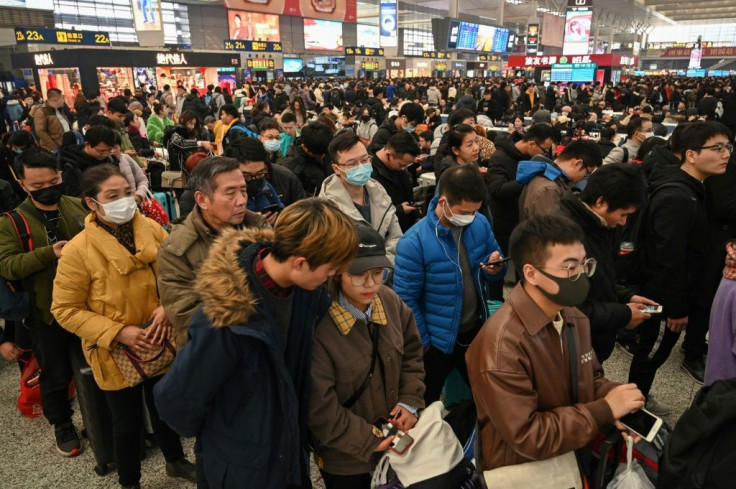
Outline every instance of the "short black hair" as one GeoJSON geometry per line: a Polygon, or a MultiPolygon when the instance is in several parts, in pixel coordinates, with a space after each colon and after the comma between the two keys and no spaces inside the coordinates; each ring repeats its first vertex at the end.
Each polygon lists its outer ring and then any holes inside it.
{"type": "Polygon", "coordinates": [[[617,163],[603,166],[588,177],[588,182],[580,197],[582,201],[590,206],[595,205],[601,197],[607,203],[609,212],[634,206],[638,207],[642,205],[646,198],[646,180],[640,167],[626,163],[617,163]]]}
{"type": "Polygon", "coordinates": [[[452,128],[461,123],[466,119],[471,117],[475,120],[476,115],[472,110],[468,109],[459,109],[454,111],[449,115],[447,125],[448,129],[452,128]]]}
{"type": "Polygon", "coordinates": [[[134,120],[135,116],[134,112],[129,111],[127,112],[126,112],[123,124],[125,127],[129,126],[132,121],[134,120]]]}
{"type": "Polygon", "coordinates": [[[380,95],[384,95],[384,88],[379,86],[375,87],[374,87],[372,91],[374,97],[378,97],[380,95]]]}
{"type": "Polygon", "coordinates": [[[550,124],[544,123],[538,123],[532,125],[525,129],[525,133],[522,141],[534,141],[539,144],[540,144],[549,139],[554,140],[555,138],[555,133],[553,128],[550,124]]]}
{"type": "Polygon", "coordinates": [[[101,143],[103,143],[111,147],[115,146],[115,132],[108,127],[100,125],[90,128],[85,134],[85,142],[89,144],[91,147],[95,147],[101,143]]]}
{"type": "Polygon", "coordinates": [[[626,127],[626,131],[628,138],[632,138],[636,132],[641,132],[642,127],[645,122],[650,120],[639,116],[634,116],[630,118],[628,123],[626,127]]]}
{"type": "Polygon", "coordinates": [[[602,164],[602,159],[600,150],[598,146],[595,142],[586,140],[576,140],[569,143],[560,154],[558,158],[563,161],[577,159],[583,159],[583,165],[588,168],[595,167],[600,167],[602,164]]]}
{"type": "Polygon", "coordinates": [[[584,243],[584,232],[578,224],[566,217],[555,214],[534,216],[520,223],[512,232],[509,243],[509,251],[517,272],[517,276],[523,284],[524,280],[523,268],[526,263],[536,267],[544,266],[550,254],[550,247],[557,244],[567,245],[577,243],[584,243]]]}
{"type": "MultiPolygon", "coordinates": [[[[350,150],[358,144],[362,144],[359,137],[356,133],[349,131],[336,136],[329,144],[328,151],[332,162],[338,164],[338,153],[342,153],[350,150]]],[[[407,133],[407,135],[412,136],[407,133]]]]}
{"type": "Polygon", "coordinates": [[[726,137],[729,142],[733,141],[733,136],[731,132],[726,126],[719,122],[711,121],[696,121],[687,125],[682,134],[682,150],[683,158],[685,152],[689,150],[700,151],[703,146],[705,146],[707,141],[718,135],[722,135],[726,137]]]}
{"type": "Polygon", "coordinates": [[[385,145],[385,149],[391,149],[398,155],[403,155],[408,154],[415,157],[420,154],[420,149],[418,144],[413,135],[405,131],[400,131],[390,137],[385,145]]]}
{"type": "Polygon", "coordinates": [[[49,88],[47,92],[47,97],[48,99],[57,98],[62,95],[62,91],[60,89],[56,88],[49,88]]]}
{"type": "Polygon", "coordinates": [[[221,116],[222,112],[224,112],[237,119],[239,119],[240,115],[237,108],[232,104],[225,104],[220,108],[219,113],[221,116]]]}
{"type": "Polygon", "coordinates": [[[27,149],[35,146],[35,142],[32,135],[29,131],[22,130],[18,130],[11,133],[6,142],[7,146],[13,146],[19,148],[23,148],[27,149]]]}
{"type": "Polygon", "coordinates": [[[683,145],[684,141],[682,135],[685,129],[690,123],[688,122],[680,122],[674,129],[668,141],[669,147],[671,152],[680,155],[684,153],[683,145]]]}
{"type": "Polygon", "coordinates": [[[266,162],[268,158],[268,154],[265,149],[263,144],[259,139],[250,137],[241,137],[233,141],[225,152],[225,156],[235,159],[242,163],[251,162],[266,162]]]}
{"type": "Polygon", "coordinates": [[[283,123],[290,123],[292,122],[296,123],[297,122],[296,115],[292,112],[288,111],[290,112],[284,112],[280,117],[280,121],[283,123]]]}
{"type": "Polygon", "coordinates": [[[118,97],[112,97],[108,102],[108,111],[110,114],[114,113],[118,113],[125,114],[127,111],[127,103],[122,98],[118,97]]]}
{"type": "Polygon", "coordinates": [[[96,114],[92,116],[87,120],[87,126],[91,127],[98,126],[104,126],[114,130],[116,124],[112,120],[105,116],[100,114],[96,114]]]}
{"type": "Polygon", "coordinates": [[[426,130],[428,131],[424,131],[419,134],[419,137],[425,140],[425,141],[432,142],[434,141],[434,135],[432,131],[426,130]]]}
{"type": "Polygon", "coordinates": [[[23,180],[25,173],[25,168],[48,168],[58,171],[59,169],[58,162],[55,156],[50,152],[43,148],[35,146],[25,150],[17,156],[14,162],[15,170],[18,178],[23,180]]]}
{"type": "Polygon", "coordinates": [[[398,115],[399,117],[406,116],[408,121],[416,124],[420,124],[424,121],[425,115],[424,111],[421,105],[414,103],[405,103],[401,108],[398,115]]]}
{"type": "Polygon", "coordinates": [[[265,131],[270,129],[274,129],[280,132],[281,129],[278,123],[273,119],[269,117],[264,119],[258,126],[259,133],[263,133],[265,131]]]}
{"type": "Polygon", "coordinates": [[[439,194],[447,199],[449,205],[456,205],[464,200],[471,202],[483,202],[486,197],[486,190],[483,179],[478,169],[472,165],[463,165],[449,168],[444,172],[440,178],[439,186],[440,190],[439,194]]]}
{"type": "Polygon", "coordinates": [[[300,139],[302,144],[306,147],[309,152],[316,155],[322,155],[328,153],[328,147],[333,137],[333,133],[329,126],[322,122],[318,121],[311,121],[301,129],[301,135],[300,139]]]}

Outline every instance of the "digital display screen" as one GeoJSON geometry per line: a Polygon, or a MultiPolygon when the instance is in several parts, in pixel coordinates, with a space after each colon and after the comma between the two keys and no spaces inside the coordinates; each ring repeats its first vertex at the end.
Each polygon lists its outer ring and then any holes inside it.
{"type": "Polygon", "coordinates": [[[585,10],[581,11],[573,10],[567,10],[566,15],[563,50],[564,55],[581,55],[589,54],[589,43],[591,35],[591,25],[593,12],[585,10]]]}
{"type": "Polygon", "coordinates": [[[343,44],[342,23],[340,22],[303,18],[305,49],[308,50],[338,51],[343,51],[343,44]]]}
{"type": "Polygon", "coordinates": [[[597,63],[575,63],[573,64],[555,64],[551,65],[551,81],[560,82],[590,82],[594,81],[597,67],[597,63]]]}
{"type": "Polygon", "coordinates": [[[376,26],[357,24],[357,46],[376,48],[380,48],[380,28],[376,26]]]}
{"type": "Polygon", "coordinates": [[[284,68],[284,72],[295,73],[301,71],[304,65],[303,60],[299,58],[284,58],[283,61],[284,68]]]}
{"type": "Polygon", "coordinates": [[[252,40],[276,42],[280,42],[280,31],[279,16],[275,15],[257,13],[235,10],[228,10],[228,23],[230,35],[230,39],[237,40],[252,40]]]}
{"type": "Polygon", "coordinates": [[[510,30],[503,28],[460,21],[451,21],[450,24],[448,44],[449,49],[467,50],[479,52],[493,52],[506,53],[509,48],[510,30]]]}

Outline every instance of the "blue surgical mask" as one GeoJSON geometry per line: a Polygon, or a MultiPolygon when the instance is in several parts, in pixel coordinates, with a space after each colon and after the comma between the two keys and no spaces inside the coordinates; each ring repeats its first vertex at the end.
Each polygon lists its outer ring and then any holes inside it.
{"type": "Polygon", "coordinates": [[[18,155],[19,155],[24,151],[21,149],[15,148],[17,149],[13,149],[13,152],[18,155]]]}
{"type": "Polygon", "coordinates": [[[360,164],[355,167],[351,168],[346,171],[347,182],[352,185],[357,186],[364,186],[370,180],[372,173],[372,164],[360,164]]]}
{"type": "Polygon", "coordinates": [[[405,130],[406,131],[410,133],[414,133],[417,127],[410,125],[406,127],[405,130]]]}
{"type": "Polygon", "coordinates": [[[266,140],[264,143],[264,147],[267,151],[272,153],[280,150],[281,142],[278,140],[266,140]]]}

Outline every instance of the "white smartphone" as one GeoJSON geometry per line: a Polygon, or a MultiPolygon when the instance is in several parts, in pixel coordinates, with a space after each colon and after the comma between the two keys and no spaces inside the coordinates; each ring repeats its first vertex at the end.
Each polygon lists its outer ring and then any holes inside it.
{"type": "Polygon", "coordinates": [[[656,306],[648,306],[644,309],[642,311],[643,313],[650,314],[661,314],[664,308],[660,305],[656,306]]]}
{"type": "Polygon", "coordinates": [[[640,436],[647,441],[651,443],[657,434],[663,423],[662,419],[656,416],[644,409],[640,409],[639,411],[624,416],[619,420],[623,425],[640,436]]]}

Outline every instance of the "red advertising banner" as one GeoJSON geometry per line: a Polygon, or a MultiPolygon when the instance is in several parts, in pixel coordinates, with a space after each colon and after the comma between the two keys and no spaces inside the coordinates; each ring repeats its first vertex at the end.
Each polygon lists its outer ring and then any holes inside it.
{"type": "Polygon", "coordinates": [[[357,0],[225,0],[225,5],[229,8],[254,12],[331,20],[349,22],[357,22],[357,0]]]}
{"type": "Polygon", "coordinates": [[[553,64],[592,63],[596,63],[599,67],[606,66],[638,66],[639,62],[639,57],[635,56],[615,54],[602,54],[598,55],[589,55],[567,56],[563,55],[527,56],[508,56],[508,66],[513,68],[518,67],[549,67],[553,64]]]}
{"type": "MultiPolygon", "coordinates": [[[[736,57],[736,46],[731,46],[729,47],[718,47],[704,48],[702,51],[702,57],[736,57]]],[[[664,50],[660,56],[663,58],[690,58],[692,49],[691,47],[671,47],[664,50]]]]}

